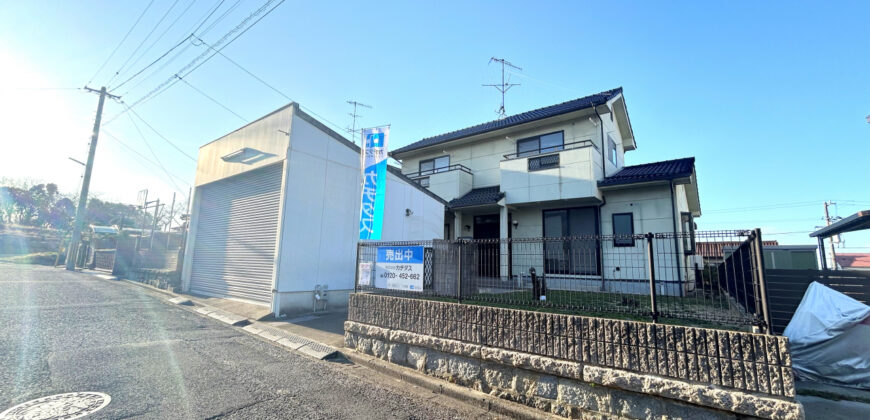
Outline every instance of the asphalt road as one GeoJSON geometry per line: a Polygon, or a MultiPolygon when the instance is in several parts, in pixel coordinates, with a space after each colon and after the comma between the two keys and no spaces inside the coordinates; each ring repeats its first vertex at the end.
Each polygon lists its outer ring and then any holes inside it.
{"type": "Polygon", "coordinates": [[[88,418],[340,418],[363,419],[397,418],[446,419],[492,418],[485,411],[403,383],[355,365],[315,360],[286,350],[236,329],[164,302],[157,294],[135,285],[98,279],[89,275],[45,267],[0,263],[0,412],[16,404],[52,394],[85,391],[109,393],[112,403],[88,418]]]}

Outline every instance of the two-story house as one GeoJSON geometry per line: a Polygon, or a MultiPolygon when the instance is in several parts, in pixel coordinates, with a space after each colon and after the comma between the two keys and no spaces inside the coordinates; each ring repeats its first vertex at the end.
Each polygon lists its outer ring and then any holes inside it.
{"type": "MultiPolygon", "coordinates": [[[[642,280],[647,278],[643,241],[626,236],[650,232],[693,232],[693,219],[701,214],[693,157],[629,166],[625,166],[625,153],[637,148],[622,88],[611,90],[420,140],[393,151],[390,156],[402,162],[402,172],[448,202],[445,224],[445,239],[468,238],[514,238],[509,249],[499,251],[500,256],[480,263],[479,274],[509,279],[533,267],[552,281],[562,278],[571,280],[569,289],[604,289],[604,279],[613,280],[607,285],[625,291],[648,288],[642,280]],[[541,238],[541,250],[526,253],[518,242],[518,238],[541,238]],[[601,235],[618,235],[604,241],[601,235]],[[546,240],[567,237],[571,240],[546,240]]],[[[694,240],[674,235],[672,259],[656,264],[666,268],[658,277],[681,286],[666,294],[681,294],[692,287],[695,275],[690,270],[694,240]]]]}

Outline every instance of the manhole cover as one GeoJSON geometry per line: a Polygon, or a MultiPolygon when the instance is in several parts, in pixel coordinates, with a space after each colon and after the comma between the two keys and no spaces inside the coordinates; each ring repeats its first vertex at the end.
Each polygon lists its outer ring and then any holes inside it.
{"type": "Polygon", "coordinates": [[[49,396],[29,401],[10,408],[0,414],[0,420],[17,420],[21,419],[36,420],[48,419],[67,420],[79,418],[93,413],[107,406],[112,399],[108,394],[95,392],[75,392],[49,396]]]}

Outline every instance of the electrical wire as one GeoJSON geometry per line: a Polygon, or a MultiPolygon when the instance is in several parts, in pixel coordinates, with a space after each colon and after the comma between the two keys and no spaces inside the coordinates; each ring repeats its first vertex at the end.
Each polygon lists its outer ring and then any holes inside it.
{"type": "MultiPolygon", "coordinates": [[[[108,130],[103,129],[100,133],[104,133],[107,135],[113,140],[131,152],[138,156],[141,160],[151,164],[152,165],[159,168],[158,164],[135,149],[108,130]]],[[[185,184],[189,186],[189,182],[181,177],[171,173],[169,175],[185,184]]]]}
{"type": "Polygon", "coordinates": [[[150,8],[154,2],[154,0],[151,0],[146,7],[140,14],[134,23],[127,32],[121,40],[102,64],[86,84],[89,85],[103,69],[126,40],[138,24],[142,18],[150,8]]]}
{"type": "MultiPolygon", "coordinates": [[[[175,75],[183,77],[187,76],[207,62],[216,54],[209,55],[210,51],[206,50],[190,62],[168,79],[144,95],[128,106],[126,110],[122,111],[109,119],[105,124],[109,124],[116,119],[133,108],[150,100],[174,86],[179,80],[175,75]]],[[[283,3],[285,0],[268,0],[262,6],[253,12],[238,25],[228,32],[214,44],[222,49],[226,47],[243,35],[283,3]],[[279,2],[270,9],[268,8],[276,1],[279,2]],[[249,24],[252,19],[256,19],[253,23],[249,24]]]]}
{"type": "Polygon", "coordinates": [[[175,7],[179,0],[175,0],[170,7],[164,14],[157,23],[134,50],[112,77],[106,84],[110,84],[120,73],[127,65],[133,57],[145,43],[159,26],[161,25],[168,15],[175,7]]]}
{"type": "Polygon", "coordinates": [[[194,86],[180,76],[176,75],[180,80],[192,89],[221,107],[227,111],[231,113],[240,119],[247,123],[249,121],[240,115],[217,100],[194,86]]]}
{"type": "Polygon", "coordinates": [[[195,28],[190,30],[189,32],[192,33],[196,33],[202,26],[220,7],[224,2],[226,0],[219,0],[209,13],[205,17],[200,19],[199,22],[195,28]]]}
{"type": "MultiPolygon", "coordinates": [[[[158,36],[130,65],[128,69],[135,67],[137,63],[149,53],[154,47],[176,24],[189,10],[196,2],[198,0],[192,0],[182,12],[175,17],[175,18],[158,36]]],[[[160,58],[165,57],[170,51],[183,43],[185,41],[182,41],[165,53],[160,56],[160,58]]],[[[136,73],[138,76],[144,69],[136,73]]],[[[188,36],[185,40],[189,38],[189,34],[188,36]]],[[[152,62],[148,67],[154,63],[152,62]]]]}
{"type": "Polygon", "coordinates": [[[139,71],[118,85],[112,88],[114,89],[118,89],[158,62],[174,50],[186,42],[190,39],[192,35],[185,38],[177,44],[168,50],[163,54],[155,60],[139,71]]]}
{"type": "Polygon", "coordinates": [[[146,146],[149,150],[157,163],[166,175],[168,179],[176,189],[184,195],[184,194],[172,178],[172,177],[166,168],[162,163],[158,157],[131,115],[128,114],[129,119],[130,119],[146,146]]]}
{"type": "Polygon", "coordinates": [[[145,120],[137,113],[133,110],[128,107],[127,104],[122,101],[122,104],[127,107],[129,112],[135,116],[150,129],[161,138],[168,143],[180,153],[188,158],[194,162],[196,162],[195,158],[185,152],[174,143],[161,133],[155,129],[152,125],[145,120]]]}

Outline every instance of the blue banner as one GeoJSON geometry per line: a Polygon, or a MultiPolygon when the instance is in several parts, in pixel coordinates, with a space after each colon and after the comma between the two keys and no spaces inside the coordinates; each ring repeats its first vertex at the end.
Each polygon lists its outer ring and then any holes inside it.
{"type": "Polygon", "coordinates": [[[380,240],[383,226],[383,217],[387,176],[387,158],[389,131],[389,126],[362,130],[362,161],[363,175],[359,230],[359,240],[380,240]]]}

